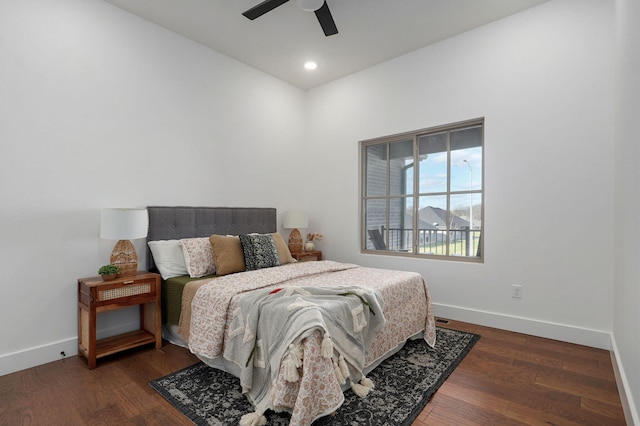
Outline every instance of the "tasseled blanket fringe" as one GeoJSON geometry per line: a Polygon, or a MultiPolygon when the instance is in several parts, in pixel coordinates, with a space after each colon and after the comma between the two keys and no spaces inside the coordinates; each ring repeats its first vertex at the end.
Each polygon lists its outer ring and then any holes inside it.
{"type": "Polygon", "coordinates": [[[333,356],[334,348],[332,340],[328,333],[325,333],[323,339],[321,347],[321,355],[325,358],[330,358],[333,356]]]}
{"type": "Polygon", "coordinates": [[[350,381],[351,388],[356,395],[362,398],[366,397],[369,393],[375,386],[372,380],[363,376],[360,383],[355,383],[350,381]]]}
{"type": "MultiPolygon", "coordinates": [[[[328,333],[325,333],[322,341],[321,350],[321,355],[325,358],[331,359],[333,365],[334,373],[339,384],[344,385],[348,379],[352,390],[358,396],[362,398],[366,397],[375,386],[372,380],[363,375],[359,383],[352,381],[348,365],[343,355],[334,352],[334,348],[332,340],[328,333]]],[[[290,382],[295,382],[299,380],[300,376],[298,370],[303,364],[303,349],[301,343],[295,344],[291,343],[287,354],[283,360],[283,369],[284,379],[290,382]]],[[[266,417],[261,413],[255,412],[243,415],[240,421],[240,426],[264,426],[267,422],[266,417]]]]}
{"type": "Polygon", "coordinates": [[[266,417],[262,414],[256,412],[252,413],[249,413],[242,416],[239,425],[242,426],[262,426],[266,425],[267,421],[266,417]]]}
{"type": "Polygon", "coordinates": [[[303,365],[303,350],[301,344],[289,344],[289,351],[283,360],[284,376],[285,380],[289,382],[297,382],[299,379],[298,367],[299,368],[303,365]]]}

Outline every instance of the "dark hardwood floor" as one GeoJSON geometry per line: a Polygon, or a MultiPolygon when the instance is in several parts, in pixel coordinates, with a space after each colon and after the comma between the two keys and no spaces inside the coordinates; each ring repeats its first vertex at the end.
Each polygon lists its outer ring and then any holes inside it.
{"type": "MultiPolygon", "coordinates": [[[[625,425],[610,358],[607,351],[453,321],[446,327],[478,333],[482,336],[473,349],[437,392],[413,425],[625,425]]],[[[165,343],[162,349],[138,349],[99,361],[97,369],[88,370],[84,359],[76,356],[0,377],[0,425],[191,425],[190,421],[172,407],[148,385],[149,381],[197,362],[197,358],[184,349],[165,343]]]]}
{"type": "Polygon", "coordinates": [[[414,426],[423,425],[626,425],[616,384],[610,355],[608,351],[475,325],[452,321],[447,327],[476,333],[482,336],[471,351],[441,387],[414,423],[414,426]]]}

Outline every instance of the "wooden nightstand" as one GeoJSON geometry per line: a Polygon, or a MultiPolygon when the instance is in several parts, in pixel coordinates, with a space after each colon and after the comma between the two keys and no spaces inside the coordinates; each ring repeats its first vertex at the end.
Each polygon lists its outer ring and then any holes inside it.
{"type": "Polygon", "coordinates": [[[310,252],[292,253],[291,252],[292,257],[297,260],[300,261],[321,261],[322,259],[322,251],[308,251],[310,252]]]}
{"type": "Polygon", "coordinates": [[[135,276],[124,277],[105,282],[99,277],[82,278],[78,280],[78,340],[79,354],[87,358],[89,369],[96,368],[96,359],[128,349],[152,343],[159,349],[162,344],[161,321],[161,275],[154,273],[138,272],[135,276]],[[96,339],[96,327],[97,313],[126,307],[135,305],[140,305],[140,329],[119,335],[99,340],[96,339]]]}

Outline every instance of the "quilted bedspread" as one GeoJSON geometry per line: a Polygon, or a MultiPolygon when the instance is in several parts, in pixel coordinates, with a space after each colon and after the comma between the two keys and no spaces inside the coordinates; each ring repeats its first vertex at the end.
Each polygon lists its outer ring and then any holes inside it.
{"type": "MultiPolygon", "coordinates": [[[[224,355],[225,343],[231,333],[230,326],[243,294],[259,289],[283,287],[365,287],[375,289],[383,299],[386,323],[373,339],[367,351],[365,366],[372,365],[385,358],[408,338],[423,331],[425,341],[432,347],[435,343],[435,325],[428,288],[423,278],[417,273],[368,268],[328,261],[316,262],[302,262],[220,277],[205,283],[197,284],[197,291],[185,289],[180,329],[182,336],[188,336],[190,350],[202,358],[213,359],[224,355]]],[[[309,425],[317,418],[335,411],[344,401],[341,385],[344,380],[335,361],[323,354],[323,330],[315,330],[299,343],[300,358],[305,360],[298,365],[299,379],[292,381],[286,365],[282,365],[272,386],[272,390],[268,408],[291,411],[291,425],[309,425]]],[[[363,378],[362,386],[358,384],[352,385],[354,391],[364,397],[367,392],[366,388],[374,385],[363,378]]],[[[261,424],[259,409],[255,417],[243,419],[245,424],[261,424]]],[[[240,364],[242,360],[227,359],[228,362],[240,364]]]]}

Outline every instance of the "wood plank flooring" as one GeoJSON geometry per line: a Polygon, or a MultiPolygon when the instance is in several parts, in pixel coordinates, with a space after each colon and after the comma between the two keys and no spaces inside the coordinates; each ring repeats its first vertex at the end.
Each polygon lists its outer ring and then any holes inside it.
{"type": "Polygon", "coordinates": [[[452,321],[445,327],[477,333],[482,336],[471,351],[441,387],[413,424],[414,426],[431,425],[626,425],[616,384],[609,351],[459,322],[452,321]]]}
{"type": "MultiPolygon", "coordinates": [[[[473,349],[434,396],[415,422],[413,426],[432,425],[625,425],[609,353],[601,350],[459,322],[452,321],[446,327],[478,333],[482,336],[473,349]]],[[[100,360],[96,369],[88,370],[84,359],[76,356],[0,377],[0,425],[192,425],[190,421],[172,407],[148,385],[149,381],[198,362],[197,358],[184,349],[165,343],[161,349],[145,348],[130,351],[100,360]]]]}

